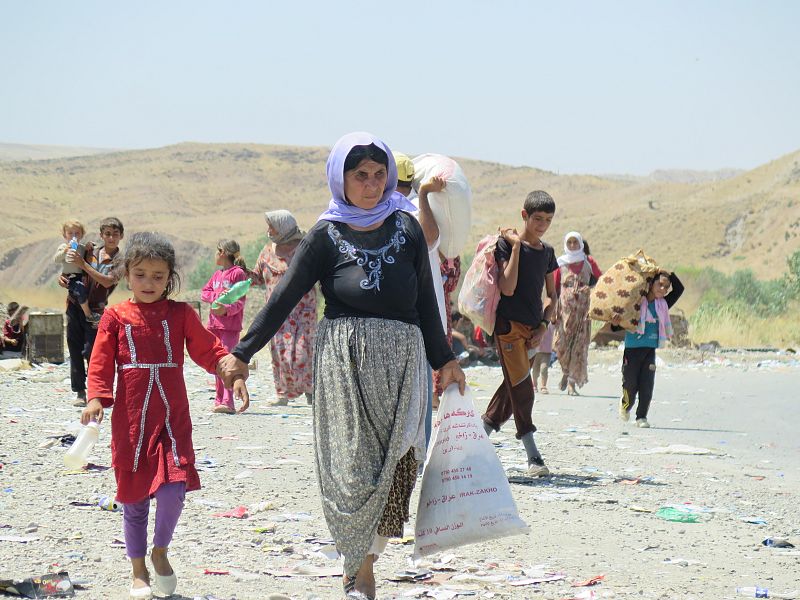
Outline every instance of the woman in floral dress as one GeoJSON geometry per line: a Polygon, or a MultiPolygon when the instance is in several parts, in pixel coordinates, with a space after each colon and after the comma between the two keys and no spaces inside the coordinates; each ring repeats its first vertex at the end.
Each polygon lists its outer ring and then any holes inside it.
{"type": "MultiPolygon", "coordinates": [[[[288,405],[289,400],[305,395],[309,405],[313,400],[313,376],[314,348],[317,326],[317,306],[316,289],[312,289],[304,295],[270,342],[273,374],[277,397],[273,405],[280,406],[288,405]]],[[[287,209],[264,212],[268,228],[269,241],[260,253],[254,272],[254,283],[265,285],[267,302],[290,265],[296,249],[304,235],[293,216],[287,209]]]]}
{"type": "Polygon", "coordinates": [[[584,250],[584,242],[580,233],[573,231],[564,236],[564,254],[557,259],[559,268],[555,273],[555,285],[559,295],[554,345],[563,373],[560,385],[561,390],[567,390],[568,395],[579,396],[576,388],[585,385],[588,381],[588,351],[591,334],[591,326],[589,318],[590,288],[600,276],[601,272],[596,262],[584,250]]]}

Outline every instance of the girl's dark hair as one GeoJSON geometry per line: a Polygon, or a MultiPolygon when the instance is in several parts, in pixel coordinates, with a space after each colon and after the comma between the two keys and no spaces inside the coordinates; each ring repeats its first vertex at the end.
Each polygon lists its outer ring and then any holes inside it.
{"type": "Polygon", "coordinates": [[[238,266],[247,272],[246,260],[240,254],[240,245],[235,240],[229,239],[223,239],[218,242],[217,248],[223,252],[233,265],[238,266]]]}
{"type": "Polygon", "coordinates": [[[372,160],[383,165],[388,168],[388,157],[386,152],[375,144],[365,145],[354,146],[348,154],[345,160],[343,171],[346,172],[355,168],[365,159],[372,160]]]}
{"type": "Polygon", "coordinates": [[[587,241],[584,238],[583,245],[583,250],[586,256],[587,254],[587,256],[591,255],[590,249],[587,241]]]}
{"type": "Polygon", "coordinates": [[[167,286],[161,298],[167,298],[172,294],[178,292],[180,288],[180,278],[176,270],[176,259],[174,247],[166,237],[156,232],[137,232],[132,235],[126,247],[122,263],[123,274],[129,274],[132,267],[144,260],[162,260],[168,265],[169,271],[167,286]]]}

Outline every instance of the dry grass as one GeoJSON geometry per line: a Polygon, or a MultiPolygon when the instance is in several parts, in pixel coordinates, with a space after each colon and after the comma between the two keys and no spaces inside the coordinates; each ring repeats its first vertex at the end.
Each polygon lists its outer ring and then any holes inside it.
{"type": "Polygon", "coordinates": [[[748,314],[729,306],[724,306],[712,312],[707,310],[690,321],[690,337],[694,343],[717,341],[724,347],[737,347],[750,348],[766,346],[784,348],[790,347],[797,348],[800,344],[800,320],[797,316],[799,307],[792,307],[783,315],[770,318],[761,317],[755,314],[748,314]]]}

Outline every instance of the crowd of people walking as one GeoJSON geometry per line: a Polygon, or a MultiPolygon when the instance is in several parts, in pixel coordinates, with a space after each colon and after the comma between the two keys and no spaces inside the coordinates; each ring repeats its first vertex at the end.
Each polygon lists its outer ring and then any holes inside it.
{"type": "MultiPolygon", "coordinates": [[[[126,548],[132,565],[131,598],[174,594],[178,579],[166,555],[188,491],[199,489],[183,373],[184,353],[217,378],[212,412],[231,415],[249,408],[248,364],[269,343],[277,406],[302,398],[312,407],[316,472],[325,520],[344,562],[343,593],[350,598],[375,598],[374,566],[390,537],[400,537],[431,432],[431,416],[439,396],[453,383],[463,394],[466,382],[462,366],[475,361],[500,365],[502,378],[481,419],[487,437],[511,419],[527,456],[529,477],[544,477],[551,473],[535,441],[534,404],[536,393],[548,394],[548,369],[555,358],[561,365],[560,389],[575,397],[588,381],[590,291],[603,275],[580,232],[567,232],[560,257],[544,239],[556,215],[556,201],[545,190],[532,191],[524,200],[516,226],[500,228],[494,252],[500,295],[492,337],[476,328],[451,305],[461,277],[461,257],[444,255],[439,241],[443,233],[431,207],[431,197],[448,189],[443,174],[415,180],[414,162],[368,132],[345,134],[332,148],[325,167],[331,198],[314,225],[304,232],[290,211],[281,209],[264,212],[268,240],[250,270],[235,239],[219,240],[215,253],[216,270],[202,290],[201,300],[210,306],[205,328],[190,305],[170,299],[180,286],[174,248],[163,234],[135,233],[122,252],[123,224],[113,217],[100,222],[101,245],[79,245],[85,229],[77,220],[64,223],[56,259],[65,265],[59,284],[68,289],[67,332],[75,404],[83,407],[82,422],[99,421],[112,406],[112,460],[123,510],[126,548]],[[264,286],[266,302],[242,336],[246,294],[230,299],[233,289],[264,286]],[[158,499],[150,572],[145,562],[150,498],[158,499]],[[133,298],[109,307],[108,298],[123,278],[133,298]],[[320,294],[325,306],[318,320],[320,294]]],[[[640,327],[626,336],[620,417],[626,421],[638,395],[636,423],[645,427],[655,373],[655,348],[671,335],[668,310],[683,290],[673,273],[659,273],[642,302],[640,327]]]]}

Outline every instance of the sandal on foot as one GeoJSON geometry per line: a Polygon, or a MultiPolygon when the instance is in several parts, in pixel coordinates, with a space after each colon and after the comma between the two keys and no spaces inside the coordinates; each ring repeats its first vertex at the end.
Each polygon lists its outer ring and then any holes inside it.
{"type": "Polygon", "coordinates": [[[174,594],[177,587],[177,578],[175,572],[170,575],[164,576],[160,575],[156,572],[154,572],[154,586],[156,595],[166,597],[172,596],[174,594]]]}
{"type": "Polygon", "coordinates": [[[549,391],[547,387],[546,386],[542,386],[540,389],[540,393],[543,394],[549,394],[549,391]]]}
{"type": "Polygon", "coordinates": [[[355,578],[345,580],[344,576],[343,578],[343,588],[345,595],[347,595],[352,591],[354,590],[355,586],[355,578]]]}
{"type": "Polygon", "coordinates": [[[137,588],[131,587],[129,593],[129,598],[132,600],[148,600],[152,598],[152,590],[150,586],[146,586],[137,588]]]}

